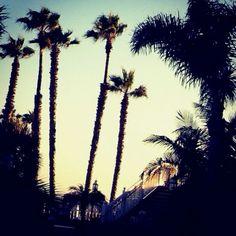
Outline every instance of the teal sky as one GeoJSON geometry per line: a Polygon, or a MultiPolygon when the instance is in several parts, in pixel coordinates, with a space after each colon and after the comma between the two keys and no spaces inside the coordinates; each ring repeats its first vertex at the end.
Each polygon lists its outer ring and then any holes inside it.
{"type": "MultiPolygon", "coordinates": [[[[22,36],[26,39],[26,43],[35,36],[35,32],[29,33],[24,31],[22,25],[14,23],[17,18],[25,16],[29,8],[38,11],[43,6],[48,7],[52,12],[57,12],[61,15],[60,22],[64,30],[73,30],[73,35],[81,41],[80,45],[74,45],[67,49],[62,48],[60,56],[57,107],[57,119],[56,164],[56,183],[59,191],[66,191],[69,186],[84,183],[95,117],[95,112],[99,90],[99,84],[103,78],[105,57],[104,42],[95,43],[90,39],[85,39],[83,36],[87,29],[91,29],[93,23],[97,16],[111,12],[120,16],[120,21],[129,25],[123,35],[117,38],[113,45],[110,61],[109,74],[120,75],[122,66],[127,70],[135,70],[135,81],[134,86],[144,85],[147,87],[148,97],[130,101],[125,141],[125,146],[118,189],[118,195],[124,187],[129,187],[138,180],[139,175],[148,162],[161,155],[162,151],[159,147],[144,143],[141,141],[151,134],[170,135],[177,125],[175,117],[178,110],[192,110],[192,103],[197,101],[198,89],[186,89],[182,87],[171,69],[161,61],[158,55],[153,53],[146,55],[132,55],[129,44],[135,26],[148,17],[160,13],[185,14],[187,0],[122,0],[118,1],[106,0],[49,0],[45,1],[13,0],[7,0],[0,3],[7,6],[10,17],[6,22],[8,31],[13,37],[22,36]]],[[[121,96],[117,94],[109,94],[103,120],[103,124],[94,169],[93,180],[97,179],[101,190],[109,197],[112,180],[112,176],[115,162],[121,96]]],[[[33,98],[35,93],[38,68],[38,56],[37,47],[33,46],[36,52],[32,58],[21,60],[20,75],[16,95],[16,111],[21,114],[33,109],[33,98]]],[[[43,69],[43,116],[42,143],[41,147],[42,153],[42,167],[39,175],[47,182],[48,178],[48,117],[49,71],[50,63],[49,52],[45,52],[43,69]]],[[[1,76],[0,81],[0,108],[4,106],[11,69],[11,58],[0,61],[1,76]]]]}

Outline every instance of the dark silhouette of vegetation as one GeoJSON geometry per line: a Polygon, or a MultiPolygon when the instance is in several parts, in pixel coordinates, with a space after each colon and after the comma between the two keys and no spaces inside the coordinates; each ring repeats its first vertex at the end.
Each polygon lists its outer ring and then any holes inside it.
{"type": "Polygon", "coordinates": [[[159,53],[162,59],[169,63],[170,67],[174,69],[176,74],[180,77],[182,84],[188,85],[199,86],[200,90],[200,102],[206,107],[210,107],[207,119],[207,123],[209,138],[208,152],[209,162],[209,181],[214,185],[212,182],[217,182],[216,177],[220,170],[220,164],[224,155],[222,143],[224,143],[223,137],[224,133],[223,111],[225,106],[228,101],[234,101],[236,93],[236,85],[234,71],[235,43],[235,17],[236,17],[234,4],[221,3],[217,1],[201,0],[197,1],[193,0],[189,0],[186,16],[183,20],[178,16],[160,14],[153,17],[148,17],[147,20],[137,26],[131,40],[131,48],[134,53],[149,49],[159,53]]]}
{"type": "Polygon", "coordinates": [[[37,174],[39,167],[38,160],[33,159],[33,141],[31,128],[29,123],[24,119],[25,115],[22,116],[18,115],[11,118],[11,123],[1,118],[0,123],[0,135],[1,139],[0,146],[0,186],[1,190],[0,203],[0,213],[1,225],[0,234],[15,235],[16,231],[20,235],[31,235],[33,234],[40,235],[47,226],[44,216],[44,205],[48,202],[47,191],[47,186],[41,181],[37,179],[37,174]],[[37,227],[38,231],[34,232],[37,227]]]}
{"type": "Polygon", "coordinates": [[[160,135],[151,135],[143,141],[150,143],[158,144],[166,147],[166,152],[161,161],[171,164],[178,167],[178,173],[177,175],[180,180],[182,179],[186,180],[197,181],[201,178],[203,173],[206,174],[206,149],[208,140],[208,136],[205,130],[199,127],[194,119],[193,115],[189,113],[178,112],[177,118],[179,122],[179,126],[173,133],[176,135],[175,139],[172,139],[166,136],[160,135]]]}
{"type": "Polygon", "coordinates": [[[6,7],[3,5],[1,5],[0,8],[0,39],[1,39],[3,34],[6,32],[6,26],[4,25],[4,21],[8,18],[8,14],[6,10],[6,7]]]}
{"type": "Polygon", "coordinates": [[[146,90],[145,86],[140,86],[137,88],[131,91],[133,83],[134,77],[134,71],[127,72],[125,69],[122,69],[122,77],[118,76],[110,76],[111,83],[108,87],[110,91],[115,92],[119,92],[123,93],[123,97],[121,102],[120,119],[119,131],[117,148],[116,161],[113,177],[113,181],[112,185],[110,198],[110,202],[114,200],[117,188],[118,179],[119,175],[123,152],[124,144],[125,129],[127,121],[127,115],[129,103],[129,97],[139,98],[140,97],[147,97],[146,90]]]}
{"type": "Polygon", "coordinates": [[[106,58],[104,76],[103,81],[100,85],[100,93],[98,99],[96,118],[94,126],[93,134],[89,159],[85,183],[85,191],[89,191],[90,186],[92,178],[92,174],[94,163],[96,153],[100,134],[101,126],[101,122],[107,96],[107,79],[110,54],[112,48],[112,44],[116,38],[122,34],[127,25],[119,22],[119,16],[117,15],[109,14],[108,16],[102,15],[98,17],[94,23],[93,29],[86,32],[85,37],[94,39],[95,42],[100,39],[106,41],[105,50],[106,54],[106,58]]]}
{"type": "MultiPolygon", "coordinates": [[[[135,71],[122,71],[122,76],[110,76],[111,82],[107,80],[110,55],[114,41],[128,25],[120,23],[118,15],[102,15],[97,18],[92,29],[86,32],[85,37],[105,41],[105,51],[106,55],[104,75],[100,88],[90,153],[85,182],[85,188],[81,185],[69,188],[71,192],[64,194],[62,204],[69,219],[74,207],[79,205],[80,223],[81,235],[119,235],[123,234],[138,235],[187,235],[232,235],[234,223],[236,189],[235,185],[236,173],[236,114],[227,119],[222,115],[229,102],[235,101],[236,95],[235,64],[236,6],[234,0],[229,3],[215,0],[189,0],[185,17],[161,14],[148,18],[135,28],[131,41],[131,49],[135,54],[144,51],[155,51],[173,69],[183,85],[200,87],[199,103],[195,104],[202,122],[200,127],[191,115],[178,112],[179,127],[173,132],[174,138],[163,135],[151,135],[143,141],[164,146],[166,150],[163,156],[148,164],[141,175],[153,175],[165,170],[169,177],[177,170],[178,185],[177,189],[159,188],[161,194],[151,195],[140,203],[150,208],[153,215],[140,214],[138,205],[135,210],[140,217],[138,223],[133,224],[126,215],[121,221],[109,224],[96,224],[100,216],[103,204],[106,200],[104,194],[100,192],[96,180],[90,190],[94,163],[100,135],[101,123],[108,91],[124,93],[121,103],[117,151],[110,201],[115,199],[123,152],[129,97],[139,97],[146,96],[146,88],[141,86],[131,91],[135,71]],[[158,215],[158,205],[162,207],[167,204],[164,215],[158,215]],[[155,202],[166,198],[159,196],[167,192],[167,203],[155,202]]],[[[64,33],[59,24],[59,15],[44,7],[39,11],[28,10],[26,17],[17,19],[17,22],[22,23],[26,31],[37,31],[37,36],[29,42],[39,45],[39,65],[36,92],[34,99],[34,112],[17,116],[14,105],[16,89],[20,66],[19,59],[30,56],[34,51],[28,47],[23,47],[23,38],[14,39],[9,36],[9,42],[0,45],[0,58],[8,56],[13,58],[9,87],[4,108],[0,117],[0,227],[0,235],[47,235],[52,233],[53,225],[56,221],[60,210],[56,204],[55,167],[56,117],[56,105],[60,46],[67,47],[72,44],[78,44],[77,40],[70,40],[71,31],[64,33]],[[49,187],[37,177],[40,166],[40,137],[42,98],[41,90],[43,67],[43,53],[46,48],[51,49],[50,90],[50,127],[49,136],[50,148],[49,152],[50,166],[49,187]]],[[[0,8],[0,41],[6,30],[4,21],[9,17],[3,4],[0,8]]],[[[122,197],[117,200],[122,201],[122,197]]]]}
{"type": "Polygon", "coordinates": [[[58,77],[60,47],[64,47],[66,48],[74,44],[79,44],[79,41],[77,39],[71,40],[69,36],[73,33],[70,31],[63,33],[61,27],[57,27],[56,29],[52,30],[48,33],[48,39],[50,40],[51,58],[50,81],[50,97],[49,114],[50,118],[49,141],[49,180],[50,196],[51,204],[54,205],[55,195],[55,155],[56,147],[55,149],[56,135],[56,105],[58,77]]]}
{"type": "Polygon", "coordinates": [[[24,38],[17,38],[16,40],[11,37],[9,37],[9,42],[5,44],[1,44],[0,47],[1,51],[0,54],[0,58],[2,59],[6,57],[9,57],[13,58],[11,74],[9,84],[8,92],[7,94],[5,106],[3,110],[3,117],[6,121],[10,121],[13,115],[14,109],[15,96],[18,77],[19,75],[20,66],[19,59],[24,58],[26,58],[30,56],[34,53],[33,49],[29,47],[23,47],[24,42],[24,38]]]}

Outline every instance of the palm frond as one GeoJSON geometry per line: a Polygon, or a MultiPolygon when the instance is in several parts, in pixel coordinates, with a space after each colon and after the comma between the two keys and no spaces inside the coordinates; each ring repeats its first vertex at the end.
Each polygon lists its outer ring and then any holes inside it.
{"type": "Polygon", "coordinates": [[[26,58],[27,56],[27,58],[31,56],[31,55],[35,53],[35,52],[32,48],[28,47],[24,47],[22,50],[22,52],[23,52],[21,57],[24,58],[26,58]]]}
{"type": "Polygon", "coordinates": [[[122,73],[124,82],[126,79],[127,81],[128,75],[127,71],[123,68],[122,69],[122,73]]]}
{"type": "Polygon", "coordinates": [[[114,85],[114,86],[119,87],[125,84],[124,83],[124,82],[122,77],[114,75],[110,75],[112,76],[109,76],[110,80],[114,85]]]}
{"type": "Polygon", "coordinates": [[[56,13],[48,13],[49,15],[47,24],[48,22],[48,27],[50,30],[58,27],[59,26],[59,22],[60,14],[56,13]]]}
{"type": "Polygon", "coordinates": [[[4,53],[0,52],[0,59],[4,59],[7,55],[4,53]]]}
{"type": "Polygon", "coordinates": [[[117,30],[118,31],[116,31],[118,36],[122,34],[124,31],[126,27],[127,29],[127,24],[124,24],[122,23],[118,25],[117,30]]]}
{"type": "Polygon", "coordinates": [[[107,89],[111,92],[116,92],[114,93],[122,92],[122,88],[121,90],[119,87],[112,85],[108,84],[107,87],[107,89]]]}
{"type": "Polygon", "coordinates": [[[30,31],[34,29],[34,25],[33,25],[28,17],[21,17],[23,18],[19,18],[15,21],[18,23],[23,23],[23,27],[26,31],[30,31]]]}
{"type": "Polygon", "coordinates": [[[150,136],[143,141],[146,142],[155,144],[159,144],[168,147],[166,148],[174,149],[172,148],[176,145],[175,144],[171,139],[166,136],[158,135],[154,135],[154,134],[150,136]]]}
{"type": "Polygon", "coordinates": [[[4,23],[4,22],[8,17],[8,15],[6,11],[6,7],[3,5],[1,6],[0,7],[0,39],[3,33],[4,34],[6,31],[6,27],[4,23]]]}
{"type": "Polygon", "coordinates": [[[143,97],[147,97],[147,92],[146,87],[145,87],[141,85],[142,86],[140,86],[132,91],[132,92],[129,93],[129,95],[136,98],[143,97]]]}
{"type": "Polygon", "coordinates": [[[176,119],[178,120],[178,124],[176,125],[179,127],[173,132],[177,132],[178,134],[178,128],[184,127],[191,127],[195,128],[198,127],[196,120],[194,118],[193,114],[189,112],[185,111],[178,111],[177,114],[176,119]]]}
{"type": "Polygon", "coordinates": [[[84,36],[87,38],[91,38],[96,42],[99,38],[99,34],[93,30],[88,30],[85,34],[84,36]]]}
{"type": "Polygon", "coordinates": [[[143,175],[145,175],[149,176],[156,173],[158,171],[160,171],[162,163],[162,158],[157,158],[157,159],[150,162],[148,164],[145,168],[143,172],[143,175]]]}
{"type": "Polygon", "coordinates": [[[80,41],[76,38],[74,39],[70,42],[71,45],[76,44],[80,44],[80,41]]]}

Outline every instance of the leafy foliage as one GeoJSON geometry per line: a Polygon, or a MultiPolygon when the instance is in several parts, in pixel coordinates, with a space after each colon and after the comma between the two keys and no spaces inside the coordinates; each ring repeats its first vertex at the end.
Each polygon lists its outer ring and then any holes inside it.
{"type": "Polygon", "coordinates": [[[86,38],[93,38],[95,42],[99,39],[104,40],[109,40],[113,41],[116,37],[122,34],[127,25],[122,23],[119,23],[119,17],[118,15],[114,15],[110,13],[108,16],[104,15],[98,16],[94,23],[93,29],[86,32],[85,35],[86,38]]]}
{"type": "Polygon", "coordinates": [[[6,28],[4,24],[4,19],[5,21],[8,17],[8,15],[6,11],[6,7],[3,5],[1,5],[0,8],[0,40],[2,36],[6,31],[5,28],[6,28]]]}
{"type": "Polygon", "coordinates": [[[157,135],[152,135],[145,139],[145,142],[158,144],[166,147],[166,152],[162,161],[178,166],[178,174],[179,178],[184,178],[186,177],[191,179],[198,178],[200,174],[206,167],[206,157],[205,153],[207,142],[207,135],[205,130],[200,128],[195,125],[196,123],[192,116],[189,114],[185,115],[181,112],[178,112],[177,119],[183,123],[173,132],[176,134],[176,138],[173,140],[167,136],[157,135]]]}
{"type": "Polygon", "coordinates": [[[0,56],[2,59],[8,56],[9,57],[13,57],[13,58],[17,56],[20,58],[23,58],[31,56],[34,52],[34,51],[32,48],[28,47],[23,47],[24,41],[24,39],[22,38],[13,39],[13,38],[9,36],[9,42],[4,44],[1,44],[0,46],[1,52],[0,56]]]}
{"type": "Polygon", "coordinates": [[[0,185],[1,189],[0,204],[1,210],[0,215],[2,228],[0,230],[7,230],[9,235],[13,235],[13,233],[17,228],[17,233],[27,235],[34,232],[37,227],[40,230],[35,235],[40,235],[46,226],[44,223],[44,209],[48,199],[47,192],[48,186],[41,181],[37,179],[37,173],[40,165],[38,161],[34,159],[33,152],[33,144],[31,128],[29,123],[24,119],[24,115],[17,115],[11,122],[7,122],[1,118],[0,123],[0,134],[1,138],[0,147],[0,185]]]}

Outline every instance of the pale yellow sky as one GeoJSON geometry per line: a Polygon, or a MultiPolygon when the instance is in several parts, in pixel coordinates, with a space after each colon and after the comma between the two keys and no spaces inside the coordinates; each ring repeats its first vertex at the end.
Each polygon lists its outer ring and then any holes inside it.
{"type": "MultiPolygon", "coordinates": [[[[182,87],[171,69],[159,59],[158,55],[152,53],[148,55],[134,55],[130,52],[129,43],[134,27],[148,16],[163,12],[176,14],[178,8],[183,15],[186,5],[186,1],[164,0],[136,0],[114,2],[106,0],[95,1],[36,1],[22,1],[23,7],[19,9],[18,1],[9,0],[2,3],[7,3],[11,17],[8,21],[8,30],[14,37],[21,35],[29,38],[36,34],[23,32],[21,25],[15,24],[15,18],[25,16],[28,8],[39,10],[41,6],[46,6],[50,9],[61,14],[61,23],[64,29],[71,29],[81,41],[80,45],[61,50],[59,66],[59,79],[58,83],[56,151],[56,184],[59,191],[66,191],[69,186],[84,183],[93,129],[97,99],[99,92],[99,84],[102,80],[105,59],[104,42],[95,43],[82,37],[85,32],[92,27],[92,24],[99,14],[112,12],[119,15],[122,22],[128,24],[127,30],[114,43],[110,61],[109,74],[120,74],[123,66],[127,71],[135,69],[135,81],[134,86],[144,85],[147,87],[148,97],[130,101],[125,141],[125,146],[118,187],[118,194],[122,192],[123,186],[127,188],[137,181],[141,172],[150,161],[161,155],[161,149],[141,141],[153,133],[157,134],[170,135],[175,128],[176,123],[175,116],[179,109],[192,110],[192,103],[197,101],[197,89],[186,89],[182,87]]],[[[93,180],[98,180],[100,190],[109,197],[115,161],[121,96],[117,94],[109,94],[103,119],[101,135],[94,167],[93,180]]],[[[18,113],[25,113],[33,108],[33,99],[36,85],[38,62],[38,53],[31,58],[22,61],[16,96],[16,108],[18,113]]],[[[44,58],[43,85],[43,102],[42,153],[42,167],[39,175],[48,182],[48,108],[49,68],[50,64],[49,55],[47,51],[44,58]]],[[[3,107],[8,87],[11,65],[11,59],[6,59],[0,62],[1,77],[0,82],[0,107],[3,107]]]]}

